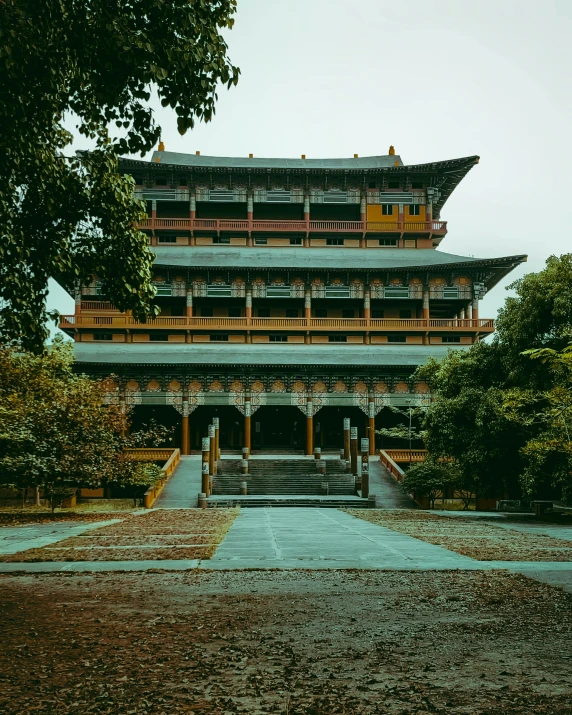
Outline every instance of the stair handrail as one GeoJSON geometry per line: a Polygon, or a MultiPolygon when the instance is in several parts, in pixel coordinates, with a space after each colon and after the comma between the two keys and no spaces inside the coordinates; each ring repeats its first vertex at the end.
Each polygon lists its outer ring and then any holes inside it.
{"type": "Polygon", "coordinates": [[[385,450],[381,449],[379,453],[380,455],[380,460],[381,464],[385,467],[396,480],[401,483],[405,475],[405,473],[393,459],[389,455],[385,450]]]}

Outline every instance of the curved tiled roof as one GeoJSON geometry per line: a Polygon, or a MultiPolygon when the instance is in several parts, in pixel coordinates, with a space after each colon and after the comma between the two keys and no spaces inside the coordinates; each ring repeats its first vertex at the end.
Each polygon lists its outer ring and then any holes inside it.
{"type": "Polygon", "coordinates": [[[137,343],[109,344],[90,342],[74,343],[75,360],[79,363],[102,364],[181,364],[204,365],[309,366],[350,366],[378,368],[385,367],[413,367],[423,364],[430,358],[443,359],[450,349],[446,346],[430,345],[354,345],[350,344],[322,345],[287,345],[243,344],[199,343],[183,344],[137,343]]]}

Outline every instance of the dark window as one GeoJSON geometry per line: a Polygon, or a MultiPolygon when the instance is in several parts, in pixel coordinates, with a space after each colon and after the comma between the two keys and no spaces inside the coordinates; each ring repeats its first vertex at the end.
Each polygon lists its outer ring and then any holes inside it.
{"type": "Polygon", "coordinates": [[[331,246],[337,246],[344,245],[344,239],[342,238],[327,238],[326,241],[326,245],[331,246]]]}
{"type": "Polygon", "coordinates": [[[166,175],[156,175],[155,180],[155,185],[158,186],[166,186],[167,182],[167,180],[166,175]]]}
{"type": "Polygon", "coordinates": [[[382,204],[382,215],[393,215],[393,210],[394,206],[390,204],[382,204]]]}
{"type": "Polygon", "coordinates": [[[302,245],[302,238],[290,238],[290,245],[302,245]]]}
{"type": "Polygon", "coordinates": [[[286,317],[291,318],[297,318],[298,316],[298,310],[294,308],[295,309],[286,309],[286,317]]]}
{"type": "Polygon", "coordinates": [[[267,245],[268,239],[266,238],[255,238],[255,245],[267,245]]]}
{"type": "Polygon", "coordinates": [[[263,318],[269,318],[270,316],[270,309],[266,308],[259,308],[258,311],[258,317],[263,318]]]}
{"type": "Polygon", "coordinates": [[[398,334],[388,335],[388,342],[391,343],[405,343],[406,341],[406,337],[407,336],[398,334]]]}
{"type": "Polygon", "coordinates": [[[158,242],[161,243],[167,243],[172,244],[176,243],[176,236],[170,235],[164,235],[158,237],[158,242]]]}
{"type": "Polygon", "coordinates": [[[241,317],[241,309],[238,307],[232,307],[228,309],[228,316],[231,317],[238,318],[236,317],[241,317]]]}
{"type": "Polygon", "coordinates": [[[399,318],[402,319],[411,319],[412,315],[412,311],[410,310],[404,309],[399,311],[399,318]]]}
{"type": "Polygon", "coordinates": [[[213,309],[209,307],[203,307],[200,309],[200,313],[201,317],[213,317],[213,309]]]}
{"type": "Polygon", "coordinates": [[[380,309],[373,309],[371,312],[371,317],[377,319],[383,319],[384,317],[384,310],[380,309]]]}
{"type": "Polygon", "coordinates": [[[388,188],[393,189],[399,189],[400,186],[399,181],[389,181],[388,184],[388,188]]]}
{"type": "Polygon", "coordinates": [[[442,342],[445,343],[460,343],[460,337],[458,336],[445,336],[443,337],[442,338],[442,342]]]}
{"type": "Polygon", "coordinates": [[[423,187],[423,182],[417,181],[413,182],[412,183],[412,189],[422,189],[423,187]]]}
{"type": "Polygon", "coordinates": [[[420,214],[420,205],[418,204],[414,204],[408,206],[410,216],[419,216],[420,214]]]}
{"type": "Polygon", "coordinates": [[[326,318],[327,316],[327,309],[323,308],[316,308],[315,311],[315,317],[318,318],[326,318]]]}
{"type": "Polygon", "coordinates": [[[168,341],[168,333],[158,332],[151,332],[150,335],[150,341],[162,341],[160,342],[168,341]]]}
{"type": "Polygon", "coordinates": [[[221,342],[228,341],[228,338],[229,339],[227,334],[211,334],[210,337],[210,341],[216,341],[221,342]]]}
{"type": "Polygon", "coordinates": [[[382,246],[397,246],[398,241],[397,239],[389,238],[380,238],[379,241],[379,245],[382,246]]]}
{"type": "Polygon", "coordinates": [[[354,318],[354,310],[348,310],[350,309],[346,310],[342,310],[342,317],[347,319],[354,318]]]}
{"type": "Polygon", "coordinates": [[[230,244],[230,237],[213,237],[213,244],[230,244]]]}
{"type": "Polygon", "coordinates": [[[330,343],[331,342],[336,342],[343,343],[347,342],[347,336],[343,335],[330,335],[328,339],[330,343]]]}
{"type": "Polygon", "coordinates": [[[269,337],[269,341],[272,342],[287,342],[287,336],[285,335],[270,335],[269,337]]]}
{"type": "Polygon", "coordinates": [[[369,182],[368,188],[373,189],[377,188],[376,187],[376,183],[374,180],[373,182],[369,182]]]}
{"type": "Polygon", "coordinates": [[[108,341],[112,340],[112,334],[110,333],[94,333],[93,339],[97,341],[108,341]]]}

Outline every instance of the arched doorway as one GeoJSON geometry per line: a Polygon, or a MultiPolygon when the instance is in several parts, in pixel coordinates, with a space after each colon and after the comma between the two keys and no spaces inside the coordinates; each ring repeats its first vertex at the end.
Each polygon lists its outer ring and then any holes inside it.
{"type": "Polygon", "coordinates": [[[287,450],[304,451],[306,418],[299,408],[291,406],[262,406],[252,414],[252,450],[276,450],[283,449],[287,450]]]}

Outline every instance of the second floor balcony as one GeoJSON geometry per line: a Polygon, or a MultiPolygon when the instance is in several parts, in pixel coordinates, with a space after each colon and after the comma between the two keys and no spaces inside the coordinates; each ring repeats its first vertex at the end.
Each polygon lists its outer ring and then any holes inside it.
{"type": "Polygon", "coordinates": [[[60,326],[63,330],[105,328],[152,330],[219,330],[278,331],[289,330],[334,331],[353,332],[357,331],[446,332],[493,333],[495,320],[486,318],[466,319],[414,318],[410,319],[392,318],[307,318],[211,317],[161,316],[144,323],[137,322],[132,316],[108,313],[109,314],[96,314],[68,315],[60,317],[60,326]]]}
{"type": "Polygon", "coordinates": [[[368,234],[387,234],[402,235],[407,233],[444,236],[447,231],[447,221],[395,221],[387,222],[363,221],[307,220],[265,220],[174,218],[150,218],[140,224],[140,229],[161,230],[180,230],[190,232],[209,232],[218,235],[222,232],[265,233],[287,233],[291,234],[334,233],[356,234],[364,236],[368,234]]]}

